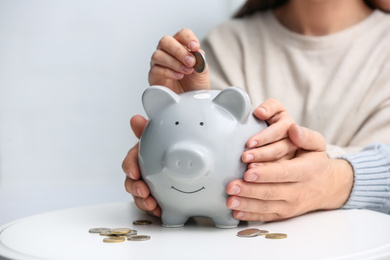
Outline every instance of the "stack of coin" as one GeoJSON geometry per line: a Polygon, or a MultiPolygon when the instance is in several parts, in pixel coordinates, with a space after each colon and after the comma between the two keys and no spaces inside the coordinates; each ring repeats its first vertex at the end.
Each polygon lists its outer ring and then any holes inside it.
{"type": "Polygon", "coordinates": [[[137,230],[126,228],[91,228],[89,231],[89,233],[101,234],[99,235],[103,236],[107,236],[107,237],[103,239],[103,242],[109,243],[113,243],[124,242],[126,239],[130,241],[145,241],[150,239],[150,236],[142,235],[137,235],[137,230]]]}
{"type": "Polygon", "coordinates": [[[253,229],[248,229],[242,230],[237,233],[237,236],[242,237],[251,237],[262,236],[268,233],[269,232],[265,230],[261,230],[256,228],[251,228],[253,229]]]}

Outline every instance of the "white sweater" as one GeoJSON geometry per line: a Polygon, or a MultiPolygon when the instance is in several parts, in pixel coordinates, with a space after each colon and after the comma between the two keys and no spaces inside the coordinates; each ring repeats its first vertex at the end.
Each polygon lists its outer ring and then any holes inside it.
{"type": "Polygon", "coordinates": [[[356,151],[373,142],[390,143],[390,16],[376,10],[367,18],[358,24],[344,31],[327,36],[315,37],[304,36],[290,31],[281,25],[271,11],[258,13],[248,18],[234,19],[219,26],[210,33],[202,47],[206,52],[206,57],[210,67],[211,83],[212,88],[221,89],[231,85],[245,88],[252,100],[255,107],[270,97],[276,98],[282,102],[298,124],[322,133],[329,144],[341,147],[348,151],[356,151]]]}
{"type": "MultiPolygon", "coordinates": [[[[364,147],[373,143],[390,144],[390,16],[376,9],[370,16],[356,25],[338,33],[326,36],[312,37],[297,34],[282,26],[271,11],[255,14],[249,17],[231,20],[216,27],[205,40],[201,47],[205,50],[208,63],[210,67],[211,88],[221,89],[230,86],[243,87],[248,93],[255,107],[271,96],[282,102],[298,124],[320,132],[325,138],[328,144],[328,154],[333,157],[343,155],[352,165],[355,171],[355,182],[351,197],[345,207],[374,208],[384,212],[390,212],[390,155],[382,153],[378,145],[370,146],[381,159],[379,174],[370,168],[368,173],[364,171],[366,157],[349,153],[359,151],[364,147]],[[380,201],[370,201],[370,197],[375,198],[380,197],[380,201]]],[[[390,145],[384,149],[390,150],[390,145]]]]}

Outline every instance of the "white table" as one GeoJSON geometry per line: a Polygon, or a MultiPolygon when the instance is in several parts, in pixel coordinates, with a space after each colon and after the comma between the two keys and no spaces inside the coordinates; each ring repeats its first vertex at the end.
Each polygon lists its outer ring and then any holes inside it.
{"type": "Polygon", "coordinates": [[[132,202],[124,202],[63,210],[46,213],[25,218],[7,224],[0,227],[0,258],[13,259],[158,259],[318,259],[390,259],[390,216],[376,212],[364,210],[343,210],[316,212],[285,221],[266,223],[243,222],[236,229],[216,229],[208,219],[198,218],[192,218],[183,228],[163,228],[159,220],[138,210],[132,202]],[[103,237],[97,234],[90,234],[88,230],[94,227],[128,227],[138,230],[138,234],[146,234],[151,236],[151,240],[142,242],[126,241],[122,243],[111,244],[102,242],[103,237]],[[250,227],[255,227],[273,232],[279,232],[288,234],[288,239],[273,240],[262,237],[248,238],[241,238],[236,236],[237,231],[250,227]],[[132,221],[138,219],[149,219],[153,221],[153,225],[145,226],[133,226],[132,221]]]}

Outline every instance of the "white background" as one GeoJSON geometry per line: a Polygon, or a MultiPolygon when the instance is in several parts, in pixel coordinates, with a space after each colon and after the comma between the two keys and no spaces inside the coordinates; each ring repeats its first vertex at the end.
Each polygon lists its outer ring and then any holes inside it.
{"type": "Polygon", "coordinates": [[[166,34],[172,35],[183,27],[191,28],[201,40],[213,26],[229,18],[243,0],[206,0],[192,1],[170,0],[149,0],[143,1],[127,0],[71,0],[63,1],[41,0],[12,1],[0,0],[0,225],[18,218],[46,211],[90,204],[130,200],[123,187],[124,175],[121,168],[122,161],[127,152],[137,141],[129,127],[129,118],[135,114],[143,114],[141,99],[142,92],[148,87],[147,77],[150,59],[160,38],[166,34]]]}

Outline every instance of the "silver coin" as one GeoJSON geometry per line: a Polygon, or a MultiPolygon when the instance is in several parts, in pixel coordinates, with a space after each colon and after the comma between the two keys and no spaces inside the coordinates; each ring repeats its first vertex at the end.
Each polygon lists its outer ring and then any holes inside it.
{"type": "Polygon", "coordinates": [[[136,235],[134,236],[130,236],[129,235],[128,240],[133,241],[145,241],[150,240],[151,237],[147,235],[136,235]]]}
{"type": "Polygon", "coordinates": [[[91,228],[89,231],[89,233],[100,233],[98,234],[109,231],[110,229],[111,228],[107,228],[103,227],[104,228],[91,228]]]}
{"type": "Polygon", "coordinates": [[[196,59],[196,63],[193,68],[196,72],[200,73],[204,71],[206,67],[206,60],[204,55],[200,52],[194,52],[193,55],[194,55],[196,59]]]}
{"type": "Polygon", "coordinates": [[[132,229],[131,232],[124,234],[123,235],[128,237],[131,236],[137,235],[137,230],[132,229]]]}

